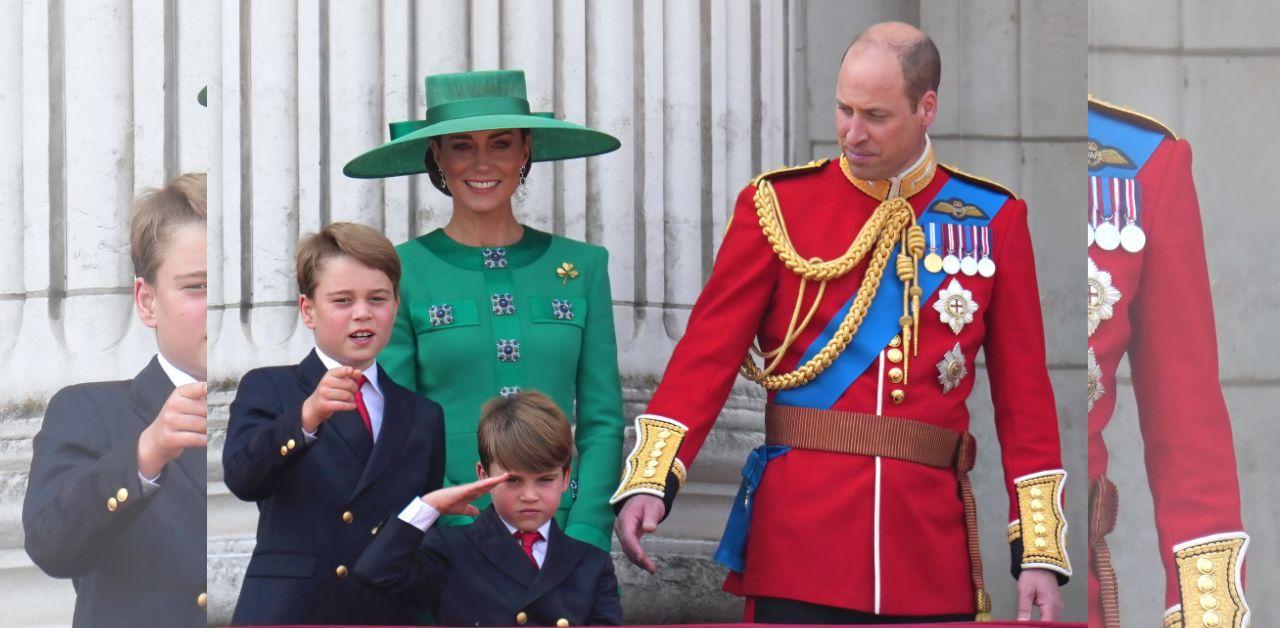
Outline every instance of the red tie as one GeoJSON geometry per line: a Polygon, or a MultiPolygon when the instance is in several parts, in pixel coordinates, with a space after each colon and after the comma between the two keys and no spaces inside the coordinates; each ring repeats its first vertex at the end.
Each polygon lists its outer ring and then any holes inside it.
{"type": "Polygon", "coordinates": [[[366,406],[362,392],[362,388],[368,381],[366,377],[362,375],[358,383],[358,388],[355,396],[356,408],[363,421],[364,425],[371,435],[373,434],[371,420],[368,410],[366,406]]]}
{"type": "Polygon", "coordinates": [[[533,553],[533,547],[535,543],[543,539],[542,533],[536,531],[526,532],[517,530],[514,534],[515,538],[519,541],[523,550],[535,567],[541,569],[533,553]]]}

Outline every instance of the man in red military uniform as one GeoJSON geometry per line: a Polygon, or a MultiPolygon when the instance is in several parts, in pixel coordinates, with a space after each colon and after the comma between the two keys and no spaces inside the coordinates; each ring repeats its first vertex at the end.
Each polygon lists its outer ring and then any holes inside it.
{"type": "Polygon", "coordinates": [[[1163,125],[1141,114],[1089,99],[1089,410],[1090,550],[1090,626],[1119,627],[1118,589],[1104,537],[1115,524],[1118,501],[1114,485],[1106,478],[1108,453],[1101,433],[1112,418],[1116,400],[1116,369],[1124,353],[1128,354],[1142,435],[1148,479],[1155,508],[1156,528],[1167,579],[1165,626],[1241,627],[1249,624],[1249,610],[1243,597],[1243,561],[1249,538],[1243,529],[1231,427],[1218,378],[1217,343],[1198,204],[1191,171],[1191,148],[1163,125]]]}
{"type": "Polygon", "coordinates": [[[1025,204],[1005,189],[936,163],[926,131],[936,116],[940,59],[926,35],[906,24],[889,23],[868,28],[847,50],[837,81],[835,118],[842,152],[840,158],[761,175],[740,194],[714,269],[646,413],[637,419],[637,440],[613,503],[621,510],[615,531],[632,562],[655,571],[637,540],[663,519],[740,371],[769,390],[765,446],[752,452],[717,558],[731,568],[725,590],[747,598],[746,619],[763,623],[877,623],[980,618],[990,612],[977,550],[976,518],[967,475],[975,451],[965,402],[974,386],[975,354],[984,348],[1010,503],[1009,531],[1023,619],[1035,604],[1045,619],[1054,619],[1062,606],[1057,586],[1070,575],[1062,503],[1064,477],[1025,204]],[[764,365],[744,359],[756,338],[764,365]]]}

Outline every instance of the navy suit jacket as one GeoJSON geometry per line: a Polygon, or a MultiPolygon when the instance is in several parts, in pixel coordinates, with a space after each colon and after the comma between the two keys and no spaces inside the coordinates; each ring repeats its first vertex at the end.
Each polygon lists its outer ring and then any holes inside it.
{"type": "Polygon", "coordinates": [[[133,380],[82,384],[64,388],[50,400],[41,429],[34,439],[32,462],[22,516],[26,550],[35,564],[52,577],[72,579],[77,595],[73,622],[77,626],[204,626],[207,618],[199,601],[205,590],[206,528],[206,449],[189,448],[163,469],[157,489],[144,498],[138,476],[137,447],[141,432],[151,424],[175,387],[155,358],[133,380]]]}
{"type": "Polygon", "coordinates": [[[231,407],[223,460],[225,484],[238,498],[258,503],[259,515],[256,541],[232,620],[233,624],[403,624],[416,622],[418,613],[408,605],[401,604],[349,577],[349,570],[373,537],[379,522],[414,498],[441,487],[445,460],[443,414],[439,405],[398,385],[381,369],[378,376],[385,402],[382,425],[376,446],[356,411],[338,412],[320,426],[315,442],[306,444],[301,427],[301,408],[327,370],[313,350],[299,365],[256,369],[243,376],[231,407]]]}
{"type": "Polygon", "coordinates": [[[433,526],[425,534],[393,514],[356,564],[356,577],[387,593],[430,609],[441,625],[473,626],[556,625],[561,618],[573,625],[619,625],[623,619],[614,567],[609,553],[565,535],[553,519],[542,569],[535,567],[491,506],[469,525],[458,527],[433,526]]]}

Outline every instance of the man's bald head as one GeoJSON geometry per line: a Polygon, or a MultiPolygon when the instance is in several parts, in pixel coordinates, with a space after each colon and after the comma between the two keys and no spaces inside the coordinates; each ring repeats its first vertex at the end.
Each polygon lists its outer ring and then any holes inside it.
{"type": "Polygon", "coordinates": [[[938,50],[930,38],[916,27],[902,22],[885,22],[870,26],[856,37],[846,50],[841,63],[870,50],[886,52],[898,58],[901,67],[907,97],[914,113],[922,96],[929,91],[938,91],[941,72],[941,62],[938,50]]]}

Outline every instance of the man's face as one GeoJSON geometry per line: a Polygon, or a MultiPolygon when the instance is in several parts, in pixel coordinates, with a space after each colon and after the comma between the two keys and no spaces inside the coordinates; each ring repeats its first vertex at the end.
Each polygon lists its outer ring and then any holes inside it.
{"type": "Polygon", "coordinates": [[[324,260],[321,265],[313,297],[300,296],[299,303],[304,324],[315,332],[316,345],[322,352],[343,364],[364,370],[371,366],[377,355],[388,342],[393,329],[398,302],[391,281],[385,273],[346,256],[336,256],[324,260]]]}
{"type": "Polygon", "coordinates": [[[176,228],[160,250],[161,262],[156,271],[154,285],[141,278],[136,279],[134,287],[135,307],[142,322],[155,330],[159,352],[175,367],[202,382],[206,379],[207,332],[206,328],[207,282],[206,232],[204,224],[193,223],[176,228]]]}
{"type": "Polygon", "coordinates": [[[868,181],[880,180],[898,175],[919,157],[925,146],[925,132],[936,116],[936,93],[930,90],[919,101],[914,112],[906,93],[906,86],[899,59],[891,53],[872,46],[854,47],[843,62],[837,79],[835,119],[839,145],[855,177],[868,181]]]}
{"type": "Polygon", "coordinates": [[[559,507],[562,496],[569,484],[569,469],[553,469],[540,472],[513,471],[494,461],[489,466],[488,472],[477,462],[477,475],[481,479],[510,472],[507,480],[493,489],[491,493],[492,502],[496,511],[506,522],[525,532],[535,531],[550,519],[559,507]]]}

